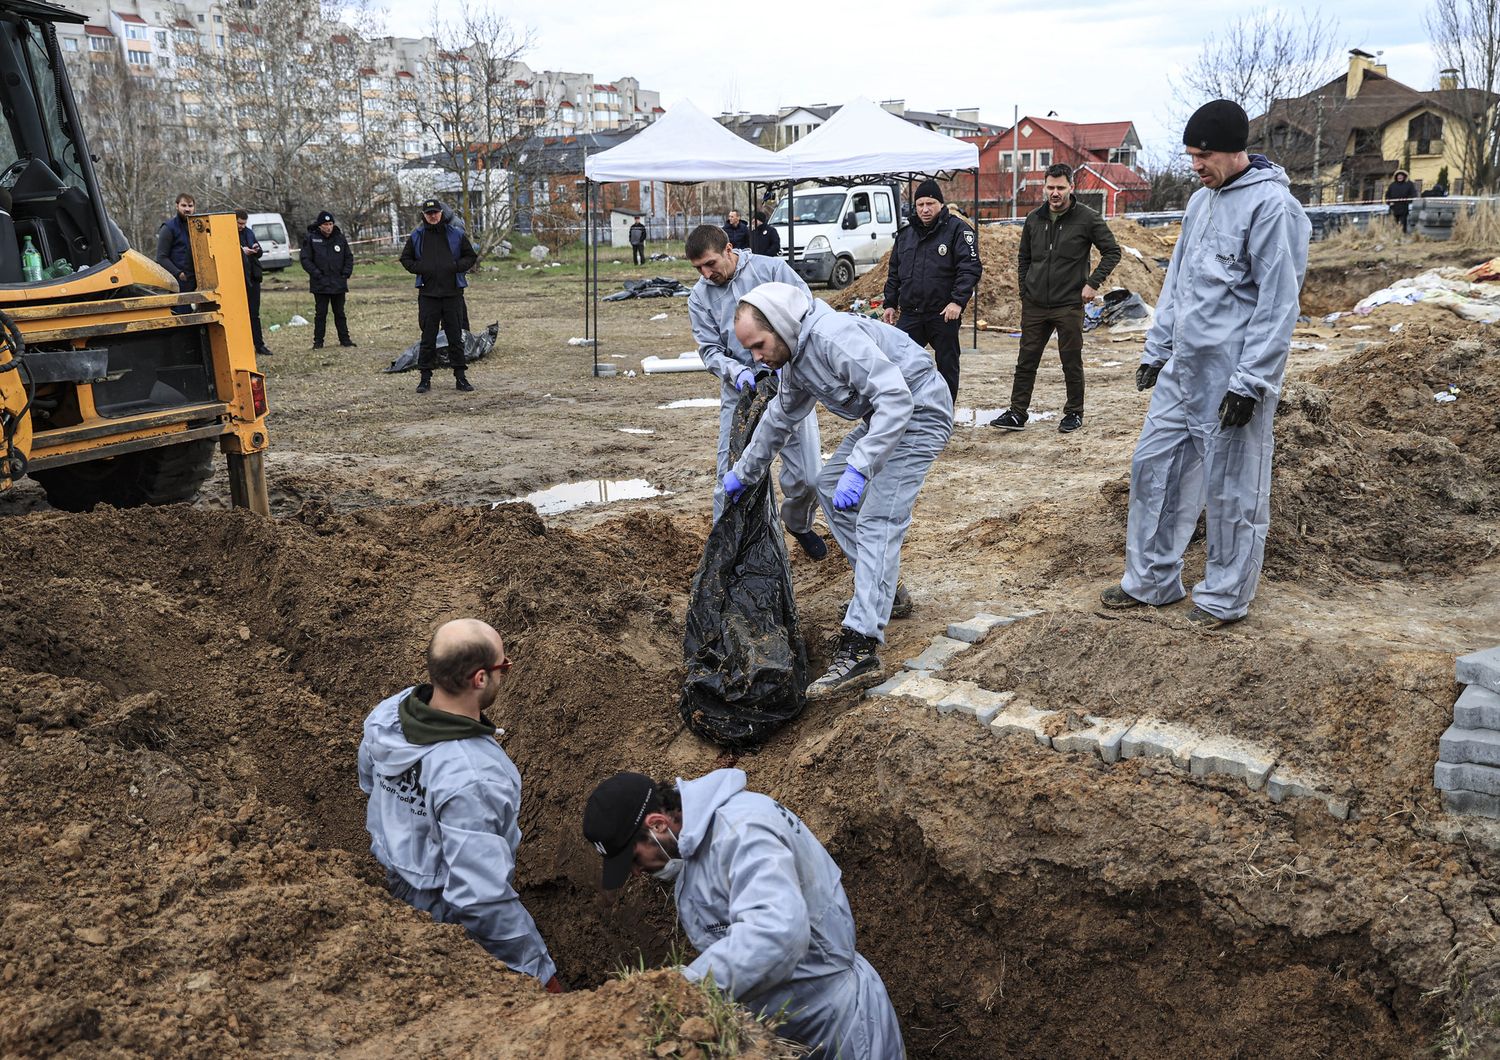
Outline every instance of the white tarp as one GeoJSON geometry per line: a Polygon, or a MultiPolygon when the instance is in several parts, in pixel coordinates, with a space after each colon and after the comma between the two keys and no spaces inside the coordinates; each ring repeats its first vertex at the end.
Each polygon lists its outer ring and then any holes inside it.
{"type": "Polygon", "coordinates": [[[843,106],[821,126],[779,154],[791,167],[792,176],[798,179],[848,177],[864,175],[908,173],[933,173],[978,168],[978,145],[923,129],[889,112],[862,96],[843,106]]]}
{"type": "Polygon", "coordinates": [[[1366,315],[1379,305],[1412,305],[1418,303],[1443,307],[1463,318],[1488,324],[1500,322],[1500,284],[1488,282],[1470,282],[1464,269],[1441,267],[1410,278],[1404,278],[1362,299],[1354,308],[1354,314],[1366,315]]]}
{"type": "Polygon", "coordinates": [[[711,181],[784,181],[789,178],[788,163],[783,157],[747,142],[684,100],[671,107],[662,117],[634,137],[615,147],[586,159],[585,176],[596,182],[646,180],[688,183],[711,181]]]}

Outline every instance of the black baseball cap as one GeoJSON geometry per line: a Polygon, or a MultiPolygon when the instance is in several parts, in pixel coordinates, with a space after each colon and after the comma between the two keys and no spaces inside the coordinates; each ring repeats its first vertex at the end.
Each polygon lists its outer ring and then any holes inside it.
{"type": "Polygon", "coordinates": [[[423,201],[421,205],[421,209],[423,213],[434,211],[441,211],[443,207],[440,201],[434,198],[430,198],[423,201]]]}
{"type": "Polygon", "coordinates": [[[636,837],[656,791],[656,785],[650,778],[638,773],[621,772],[599,784],[588,799],[583,820],[583,834],[603,858],[602,887],[607,890],[617,889],[629,878],[634,864],[636,837]]]}

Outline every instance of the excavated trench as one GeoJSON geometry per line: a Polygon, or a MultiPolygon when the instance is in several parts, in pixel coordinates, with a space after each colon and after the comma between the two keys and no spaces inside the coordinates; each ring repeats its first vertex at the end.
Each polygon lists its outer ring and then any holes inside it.
{"type": "MultiPolygon", "coordinates": [[[[368,850],[353,760],[363,714],[417,671],[427,628],[449,614],[480,613],[505,630],[516,667],[496,718],[525,780],[521,892],[573,987],[596,987],[624,964],[660,964],[681,947],[668,894],[652,881],[635,881],[614,901],[596,891],[597,858],[576,832],[592,784],[619,767],[693,777],[725,761],[680,731],[670,707],[678,676],[681,600],[700,546],[660,518],[632,517],[580,536],[546,529],[529,510],[466,511],[432,507],[338,515],[311,509],[282,524],[187,509],[23,519],[28,533],[12,538],[8,602],[52,598],[47,613],[5,618],[7,710],[0,732],[0,775],[52,779],[52,791],[15,800],[3,811],[12,853],[68,827],[84,838],[62,878],[87,895],[115,893],[122,862],[180,852],[185,876],[130,884],[145,905],[120,907],[107,944],[177,930],[161,962],[193,965],[211,918],[183,913],[195,896],[215,895],[212,930],[227,933],[221,975],[247,976],[235,949],[271,937],[256,965],[272,977],[318,962],[264,912],[267,900],[316,906],[330,930],[362,932],[362,918],[392,915],[368,850]],[[241,848],[269,817],[270,851],[295,848],[296,871],[238,869],[209,883],[207,866],[241,848]],[[288,872],[310,896],[287,899],[288,872]]],[[[1374,944],[1358,916],[1300,917],[1278,892],[1252,908],[1182,866],[1178,840],[1102,842],[1087,823],[1099,798],[1098,830],[1117,829],[1132,800],[1162,788],[1073,764],[1041,765],[963,736],[915,737],[920,722],[851,703],[814,716],[743,765],[753,784],[796,807],[841,863],[865,954],[883,973],[914,1056],[1413,1055],[1434,1041],[1445,1013],[1396,969],[1399,954],[1374,944]],[[1042,770],[1071,768],[1084,776],[1071,798],[1058,799],[1042,770]],[[1003,796],[976,783],[975,762],[1005,778],[1003,796]]],[[[63,977],[5,971],[0,991],[23,1016],[65,1003],[95,1007],[95,1036],[120,1041],[109,1020],[148,1019],[149,987],[114,977],[120,955],[77,933],[52,942],[63,977]]],[[[19,946],[44,934],[58,878],[42,863],[7,869],[11,965],[19,946]]],[[[328,987],[340,1025],[384,1020],[403,1000],[328,987]]],[[[342,959],[377,983],[406,958],[388,941],[342,959]]],[[[446,945],[447,929],[414,921],[405,946],[446,945]]],[[[260,999],[262,1024],[281,1020],[275,997],[260,999]]],[[[1226,815],[1264,812],[1217,794],[1226,815]]]]}

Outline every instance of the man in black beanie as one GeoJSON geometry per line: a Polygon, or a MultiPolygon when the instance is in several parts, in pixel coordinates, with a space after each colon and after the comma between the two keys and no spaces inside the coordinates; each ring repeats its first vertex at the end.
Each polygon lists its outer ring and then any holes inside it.
{"type": "Polygon", "coordinates": [[[890,256],[884,295],[883,322],[897,326],[920,345],[931,345],[935,355],[936,365],[956,403],[959,380],[959,334],[963,309],[977,287],[982,271],[974,230],[967,222],[949,212],[937,181],[927,178],[916,189],[913,221],[897,234],[890,256]]]}
{"type": "Polygon", "coordinates": [[[1184,142],[1193,170],[1203,185],[1190,199],[1137,372],[1137,390],[1154,389],[1132,464],[1124,577],[1101,594],[1104,606],[1114,609],[1168,605],[1185,598],[1182,557],[1206,506],[1207,560],[1203,579],[1193,587],[1189,624],[1208,631],[1245,618],[1258,583],[1269,524],[1274,415],[1281,390],[1307,262],[1310,225],[1303,207],[1291,196],[1286,172],[1263,157],[1247,155],[1248,121],[1244,111],[1230,100],[1216,100],[1199,109],[1185,127],[1184,142]]]}

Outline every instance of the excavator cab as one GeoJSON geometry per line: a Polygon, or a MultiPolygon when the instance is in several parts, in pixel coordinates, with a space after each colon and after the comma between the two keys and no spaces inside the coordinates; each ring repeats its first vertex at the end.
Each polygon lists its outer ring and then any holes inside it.
{"type": "Polygon", "coordinates": [[[237,227],[231,213],[198,215],[189,224],[197,289],[180,292],[174,276],[132,248],[108,215],[56,35],[58,22],[83,23],[84,16],[38,0],[0,0],[0,213],[0,489],[28,474],[42,485],[52,506],[81,512],[103,502],[122,507],[189,501],[212,472],[212,451],[220,448],[228,458],[232,501],[265,513],[268,509],[263,460],[267,445],[264,377],[256,370],[237,227]]]}

